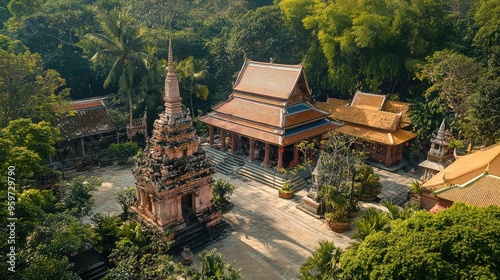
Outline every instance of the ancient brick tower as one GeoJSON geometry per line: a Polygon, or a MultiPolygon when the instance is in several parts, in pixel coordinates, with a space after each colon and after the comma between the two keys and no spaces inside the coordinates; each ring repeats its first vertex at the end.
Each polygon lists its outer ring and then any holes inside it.
{"type": "Polygon", "coordinates": [[[200,222],[210,227],[220,221],[220,212],[214,209],[212,200],[213,180],[212,176],[214,171],[207,158],[204,151],[199,147],[200,142],[192,124],[192,120],[188,111],[183,111],[179,89],[178,80],[173,67],[173,56],[171,42],[169,42],[168,68],[166,77],[164,98],[165,104],[165,111],[161,113],[154,123],[153,132],[143,153],[138,157],[133,173],[136,179],[137,203],[131,208],[148,222],[162,228],[174,227],[180,229],[188,225],[200,222]]]}

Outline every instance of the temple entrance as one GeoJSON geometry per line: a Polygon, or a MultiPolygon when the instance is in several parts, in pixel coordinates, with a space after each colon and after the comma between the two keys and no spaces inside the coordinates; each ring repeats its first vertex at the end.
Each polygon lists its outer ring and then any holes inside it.
{"type": "Polygon", "coordinates": [[[182,216],[187,226],[188,226],[197,222],[197,220],[196,211],[194,210],[193,199],[193,193],[190,193],[183,196],[182,197],[181,202],[182,212],[182,216]]]}

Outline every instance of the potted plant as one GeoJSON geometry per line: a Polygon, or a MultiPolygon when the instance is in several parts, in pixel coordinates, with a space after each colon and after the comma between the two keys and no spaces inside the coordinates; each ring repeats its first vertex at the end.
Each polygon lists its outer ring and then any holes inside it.
{"type": "Polygon", "coordinates": [[[283,183],[282,187],[279,190],[279,196],[280,198],[289,199],[293,197],[294,196],[295,188],[294,190],[292,183],[291,184],[290,180],[287,180],[283,183]]]}
{"type": "Polygon", "coordinates": [[[355,218],[359,214],[360,208],[358,203],[356,202],[358,201],[352,201],[349,203],[348,210],[348,217],[351,218],[355,218]]]}
{"type": "Polygon", "coordinates": [[[347,212],[339,209],[333,212],[329,212],[325,214],[326,218],[326,220],[330,228],[335,232],[340,233],[348,231],[350,228],[350,221],[349,221],[347,212]]]}

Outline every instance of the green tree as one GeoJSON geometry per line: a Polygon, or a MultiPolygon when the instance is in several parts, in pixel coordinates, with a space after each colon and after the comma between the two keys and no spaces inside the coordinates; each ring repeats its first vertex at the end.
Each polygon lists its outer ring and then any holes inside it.
{"type": "Polygon", "coordinates": [[[86,181],[84,177],[80,177],[71,182],[61,186],[60,190],[62,194],[61,198],[56,205],[59,210],[65,210],[70,212],[77,217],[82,217],[91,213],[92,208],[94,205],[94,201],[91,193],[99,188],[103,181],[95,177],[92,177],[87,180],[86,181]]]}
{"type": "Polygon", "coordinates": [[[115,243],[119,240],[120,222],[121,222],[119,218],[97,213],[91,218],[92,222],[95,226],[94,230],[97,236],[99,244],[99,251],[107,257],[115,247],[115,243]]]}
{"type": "Polygon", "coordinates": [[[228,198],[232,194],[235,189],[235,186],[231,184],[228,180],[223,180],[219,178],[215,183],[213,189],[213,200],[216,205],[223,206],[229,203],[228,198]]]}
{"type": "Polygon", "coordinates": [[[193,96],[206,101],[209,96],[209,92],[208,88],[205,84],[208,74],[208,69],[207,60],[203,59],[195,59],[192,55],[186,59],[182,61],[175,67],[179,80],[179,85],[181,89],[187,93],[189,97],[190,103],[191,116],[194,117],[193,96]]]}
{"type": "Polygon", "coordinates": [[[12,120],[20,118],[31,118],[36,122],[44,120],[54,124],[57,118],[65,114],[68,104],[66,101],[69,93],[69,89],[64,88],[65,82],[55,70],[44,70],[42,60],[39,54],[33,54],[28,51],[17,54],[10,50],[6,50],[0,49],[0,84],[0,127],[3,128],[12,120]]]}
{"type": "Polygon", "coordinates": [[[104,82],[104,89],[111,84],[117,82],[120,90],[128,96],[130,125],[132,125],[133,113],[133,104],[132,95],[134,91],[138,89],[141,81],[146,72],[146,61],[147,55],[145,52],[147,44],[144,33],[126,9],[119,10],[115,9],[108,12],[104,11],[100,12],[98,17],[101,22],[101,27],[104,33],[88,33],[85,36],[100,48],[91,59],[93,62],[104,61],[114,62],[104,82]]]}
{"type": "Polygon", "coordinates": [[[201,262],[201,269],[200,273],[201,279],[233,280],[240,279],[240,274],[239,270],[234,269],[231,264],[227,263],[224,261],[220,252],[218,252],[216,248],[213,249],[207,252],[206,250],[202,252],[198,256],[201,262]]]}
{"type": "Polygon", "coordinates": [[[334,243],[327,241],[318,241],[320,247],[316,249],[313,253],[311,257],[309,257],[305,263],[301,265],[300,270],[300,278],[303,279],[338,279],[339,273],[341,271],[339,265],[340,258],[343,252],[342,248],[335,247],[334,243]]]}
{"type": "Polygon", "coordinates": [[[440,125],[445,115],[446,111],[443,111],[443,108],[446,108],[445,102],[437,97],[437,92],[426,97],[422,96],[415,99],[411,104],[408,111],[408,115],[414,131],[417,133],[417,136],[420,141],[424,140],[428,140],[431,138],[432,134],[437,132],[440,125]]]}
{"type": "Polygon", "coordinates": [[[391,232],[380,231],[368,236],[357,246],[353,246],[342,255],[340,263],[344,276],[350,279],[466,279],[470,278],[481,279],[496,279],[500,273],[498,266],[500,262],[500,237],[497,233],[500,226],[500,208],[492,206],[484,208],[455,203],[451,208],[439,212],[433,215],[427,212],[420,211],[408,219],[391,222],[391,232]]]}

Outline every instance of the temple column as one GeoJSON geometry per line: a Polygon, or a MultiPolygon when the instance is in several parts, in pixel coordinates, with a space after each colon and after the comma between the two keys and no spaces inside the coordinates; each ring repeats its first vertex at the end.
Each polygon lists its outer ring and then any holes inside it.
{"type": "Polygon", "coordinates": [[[81,143],[82,149],[83,157],[85,157],[85,149],[83,137],[81,139],[81,143]]]}
{"type": "Polygon", "coordinates": [[[233,154],[235,153],[236,145],[236,135],[234,133],[230,133],[231,143],[230,153],[233,154]]]}
{"type": "Polygon", "coordinates": [[[281,170],[283,167],[283,157],[284,149],[283,147],[279,147],[278,152],[278,160],[277,167],[276,167],[278,172],[281,172],[281,170]]]}
{"type": "Polygon", "coordinates": [[[137,205],[138,209],[142,209],[142,205],[141,194],[140,189],[136,187],[136,191],[137,205]]]}
{"type": "Polygon", "coordinates": [[[150,209],[147,209],[147,195],[144,190],[141,190],[141,204],[143,208],[146,208],[146,210],[150,211],[150,209]]]}
{"type": "Polygon", "coordinates": [[[392,148],[391,146],[387,146],[386,159],[385,161],[386,165],[390,163],[391,161],[392,148]]]}
{"type": "Polygon", "coordinates": [[[225,138],[225,131],[222,129],[220,129],[220,133],[221,145],[221,151],[224,151],[226,147],[225,138]]]}
{"type": "Polygon", "coordinates": [[[182,206],[181,202],[182,198],[182,194],[178,195],[177,194],[176,200],[177,210],[177,214],[176,221],[181,221],[183,220],[182,213],[182,206]]]}
{"type": "Polygon", "coordinates": [[[294,157],[292,163],[293,163],[293,167],[297,166],[298,164],[299,150],[297,146],[298,145],[294,145],[294,157]]]}
{"type": "Polygon", "coordinates": [[[254,155],[255,151],[254,150],[255,140],[253,139],[249,139],[249,151],[248,160],[251,161],[254,159],[254,155]]]}
{"type": "Polygon", "coordinates": [[[214,140],[214,129],[212,125],[209,125],[209,142],[211,147],[213,146],[214,140]]]}
{"type": "Polygon", "coordinates": [[[156,208],[154,203],[154,199],[152,194],[149,194],[149,198],[151,205],[151,212],[153,215],[154,218],[156,214],[155,208],[156,208]]]}
{"type": "Polygon", "coordinates": [[[270,153],[270,145],[269,143],[265,143],[265,155],[264,160],[262,164],[263,166],[267,167],[269,163],[270,153]]]}

